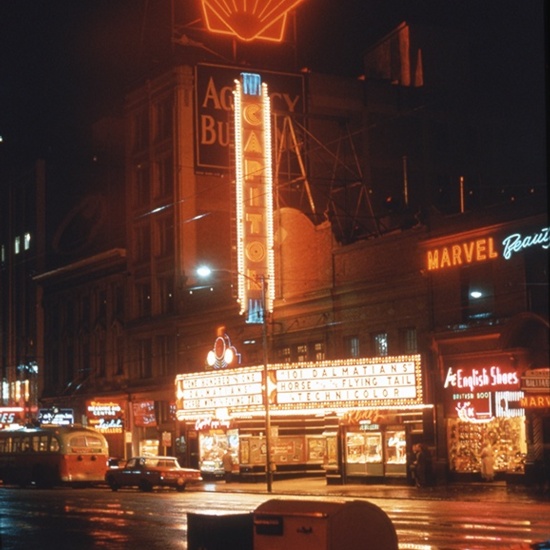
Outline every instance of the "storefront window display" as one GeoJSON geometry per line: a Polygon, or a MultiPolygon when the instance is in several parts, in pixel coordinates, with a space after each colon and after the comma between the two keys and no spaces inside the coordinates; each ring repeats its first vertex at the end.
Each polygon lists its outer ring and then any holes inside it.
{"type": "Polygon", "coordinates": [[[506,472],[523,473],[526,454],[527,450],[526,445],[525,416],[507,418],[495,418],[489,421],[481,423],[468,422],[460,419],[449,418],[447,426],[450,469],[458,473],[476,473],[481,471],[481,455],[483,447],[488,443],[492,446],[494,457],[494,468],[496,472],[506,472]]]}

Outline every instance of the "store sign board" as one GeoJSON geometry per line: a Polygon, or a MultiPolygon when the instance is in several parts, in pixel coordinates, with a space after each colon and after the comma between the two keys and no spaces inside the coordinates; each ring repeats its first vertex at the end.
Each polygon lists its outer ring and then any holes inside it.
{"type": "MultiPolygon", "coordinates": [[[[195,120],[196,132],[195,169],[197,173],[221,175],[227,175],[231,168],[231,125],[234,109],[233,93],[236,81],[240,76],[243,68],[217,65],[200,64],[196,65],[195,83],[195,120]]],[[[301,75],[277,72],[261,71],[262,80],[269,81],[269,95],[273,112],[291,115],[304,113],[303,79],[301,75]]],[[[282,124],[282,117],[278,117],[282,124]]]]}
{"type": "Polygon", "coordinates": [[[120,403],[112,401],[94,401],[88,402],[86,410],[89,425],[99,431],[106,433],[122,433],[124,428],[124,410],[120,403]]]}
{"type": "Polygon", "coordinates": [[[155,410],[155,405],[154,401],[150,400],[144,401],[139,401],[132,403],[132,409],[133,413],[134,425],[140,427],[153,427],[157,425],[155,410]]]}
{"type": "Polygon", "coordinates": [[[522,398],[520,402],[522,407],[526,409],[550,408],[550,394],[539,394],[541,395],[533,394],[527,394],[522,398]]]}
{"type": "Polygon", "coordinates": [[[521,386],[523,391],[528,392],[541,393],[546,392],[550,394],[550,368],[542,368],[540,369],[530,369],[525,372],[521,379],[521,386]]]}
{"type": "Polygon", "coordinates": [[[472,421],[487,421],[496,416],[515,416],[519,413],[513,412],[520,406],[503,407],[501,403],[504,396],[509,396],[513,403],[519,402],[520,375],[514,367],[506,363],[507,354],[484,358],[449,358],[445,359],[446,369],[443,382],[443,388],[445,396],[446,415],[472,421]],[[500,400],[496,403],[496,395],[501,395],[500,400]]]}
{"type": "Polygon", "coordinates": [[[550,246],[550,227],[544,227],[538,230],[520,231],[505,235],[504,237],[493,235],[470,239],[459,240],[440,246],[428,249],[426,255],[426,265],[428,271],[437,271],[449,268],[469,265],[496,259],[501,257],[508,261],[515,254],[537,246],[546,251],[550,246]]]}
{"type": "Polygon", "coordinates": [[[64,426],[74,424],[74,409],[63,409],[51,408],[49,409],[39,409],[38,420],[41,425],[51,425],[64,426]]]}

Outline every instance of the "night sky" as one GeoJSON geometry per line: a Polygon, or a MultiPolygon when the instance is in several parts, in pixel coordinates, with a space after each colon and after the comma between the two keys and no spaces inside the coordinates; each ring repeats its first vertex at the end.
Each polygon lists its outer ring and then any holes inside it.
{"type": "MultiPolygon", "coordinates": [[[[87,134],[90,123],[102,115],[119,110],[124,93],[139,76],[163,55],[162,41],[169,42],[170,0],[3,0],[0,4],[0,131],[3,141],[0,145],[2,163],[10,163],[20,154],[24,157],[45,156],[78,147],[80,137],[87,134]]],[[[318,72],[355,76],[362,73],[362,52],[402,21],[441,25],[464,30],[470,37],[472,73],[481,90],[478,107],[494,119],[511,138],[502,153],[507,157],[512,151],[530,172],[529,178],[546,184],[545,169],[545,25],[544,0],[305,0],[296,13],[297,56],[295,69],[304,66],[318,72]]],[[[191,21],[200,16],[196,0],[174,0],[176,16],[191,21]]],[[[222,42],[199,34],[201,42],[215,50],[222,42]]]]}

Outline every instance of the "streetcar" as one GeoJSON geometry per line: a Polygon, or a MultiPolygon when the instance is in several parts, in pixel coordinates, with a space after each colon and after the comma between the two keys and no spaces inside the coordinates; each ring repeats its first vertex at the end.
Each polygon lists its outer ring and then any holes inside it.
{"type": "Polygon", "coordinates": [[[33,486],[47,488],[62,485],[82,486],[103,483],[108,466],[108,444],[104,436],[91,428],[72,426],[54,426],[50,427],[28,428],[13,430],[0,430],[0,481],[5,485],[33,486]]]}

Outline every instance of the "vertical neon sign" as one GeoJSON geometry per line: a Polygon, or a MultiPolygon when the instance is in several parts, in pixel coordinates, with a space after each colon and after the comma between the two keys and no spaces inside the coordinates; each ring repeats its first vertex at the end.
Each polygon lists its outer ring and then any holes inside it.
{"type": "Polygon", "coordinates": [[[260,75],[252,73],[241,73],[241,79],[235,81],[236,86],[234,92],[236,187],[236,215],[238,290],[238,298],[241,305],[241,314],[245,314],[247,323],[264,323],[264,305],[267,311],[272,311],[274,295],[273,275],[274,270],[273,229],[273,185],[272,162],[271,121],[271,108],[267,85],[261,82],[260,75]]]}

